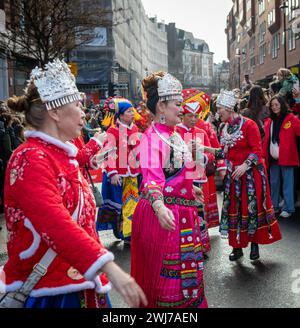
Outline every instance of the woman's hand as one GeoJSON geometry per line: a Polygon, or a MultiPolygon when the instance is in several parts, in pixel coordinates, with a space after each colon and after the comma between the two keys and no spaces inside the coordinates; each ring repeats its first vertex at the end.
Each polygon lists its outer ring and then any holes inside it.
{"type": "Polygon", "coordinates": [[[157,215],[159,220],[159,222],[162,228],[169,231],[174,232],[176,228],[174,215],[173,214],[171,210],[164,206],[164,207],[159,210],[157,215]]]}
{"type": "Polygon", "coordinates": [[[117,174],[116,174],[112,177],[111,178],[111,184],[115,186],[122,186],[122,178],[117,174]]]}
{"type": "Polygon", "coordinates": [[[108,139],[107,133],[105,132],[102,133],[98,132],[94,135],[94,139],[95,138],[101,143],[102,143],[103,146],[104,144],[108,139]]]}
{"type": "Polygon", "coordinates": [[[113,262],[109,262],[102,267],[101,271],[105,273],[110,281],[116,289],[117,291],[123,298],[128,305],[133,308],[138,308],[141,304],[147,307],[147,299],[143,291],[131,276],[125,272],[117,265],[113,262]]]}
{"type": "Polygon", "coordinates": [[[244,164],[241,165],[237,167],[236,168],[232,175],[232,178],[237,180],[241,178],[246,172],[248,169],[248,165],[244,163],[244,164]]]}
{"type": "Polygon", "coordinates": [[[161,206],[155,211],[158,218],[160,224],[162,228],[169,231],[174,232],[176,228],[174,215],[173,214],[171,210],[169,210],[164,204],[161,206]]]}
{"type": "Polygon", "coordinates": [[[193,187],[193,193],[197,201],[203,204],[204,202],[204,194],[202,188],[201,188],[194,186],[193,187]]]}

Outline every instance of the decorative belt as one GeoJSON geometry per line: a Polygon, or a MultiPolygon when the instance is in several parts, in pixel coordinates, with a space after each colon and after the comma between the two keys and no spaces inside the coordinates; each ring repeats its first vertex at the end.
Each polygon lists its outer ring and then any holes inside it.
{"type": "Polygon", "coordinates": [[[165,204],[172,205],[178,205],[190,207],[197,206],[198,203],[194,200],[190,200],[181,198],[173,197],[167,197],[165,196],[164,198],[165,204]]]}
{"type": "MultiPolygon", "coordinates": [[[[184,199],[184,198],[164,196],[164,203],[170,205],[178,205],[182,206],[191,207],[198,206],[199,204],[196,200],[192,200],[184,199]]],[[[140,196],[141,200],[142,199],[150,200],[150,197],[151,195],[143,193],[140,196]]]]}

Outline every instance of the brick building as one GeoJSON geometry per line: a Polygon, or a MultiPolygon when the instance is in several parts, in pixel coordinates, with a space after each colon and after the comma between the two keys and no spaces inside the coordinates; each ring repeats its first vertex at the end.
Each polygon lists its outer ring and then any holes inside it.
{"type": "Polygon", "coordinates": [[[228,56],[230,63],[230,87],[234,88],[241,84],[244,78],[247,73],[252,81],[260,84],[265,87],[271,82],[278,69],[285,66],[290,69],[299,76],[300,64],[300,32],[299,27],[300,19],[299,0],[290,0],[286,1],[278,0],[233,0],[233,6],[227,18],[227,25],[226,29],[228,49],[228,56]]]}

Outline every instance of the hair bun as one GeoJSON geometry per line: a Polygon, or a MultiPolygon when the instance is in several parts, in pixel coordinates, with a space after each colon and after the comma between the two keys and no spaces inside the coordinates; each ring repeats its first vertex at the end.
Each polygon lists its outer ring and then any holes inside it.
{"type": "Polygon", "coordinates": [[[26,96],[24,95],[19,97],[14,95],[14,96],[9,98],[7,101],[7,105],[11,110],[16,112],[20,112],[20,113],[29,111],[30,107],[30,105],[26,96]]]}
{"type": "Polygon", "coordinates": [[[166,72],[161,71],[153,73],[144,79],[142,83],[143,88],[147,95],[147,98],[149,98],[157,94],[158,83],[159,79],[165,76],[166,74],[166,72]]]}

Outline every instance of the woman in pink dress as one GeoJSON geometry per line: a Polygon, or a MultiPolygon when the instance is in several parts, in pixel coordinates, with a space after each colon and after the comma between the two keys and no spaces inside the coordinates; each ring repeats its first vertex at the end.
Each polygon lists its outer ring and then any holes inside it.
{"type": "Polygon", "coordinates": [[[132,245],[131,271],[132,275],[140,285],[147,296],[149,308],[207,308],[207,302],[204,294],[203,275],[203,250],[200,232],[200,222],[197,211],[196,200],[202,199],[202,194],[198,188],[192,185],[195,175],[191,153],[179,134],[175,130],[176,126],[180,121],[180,117],[182,97],[182,87],[179,81],[169,74],[160,72],[147,77],[143,82],[143,87],[147,95],[147,106],[155,115],[155,119],[152,125],[145,133],[141,142],[141,169],[143,178],[141,191],[142,195],[137,207],[133,218],[132,235],[132,245]]]}

